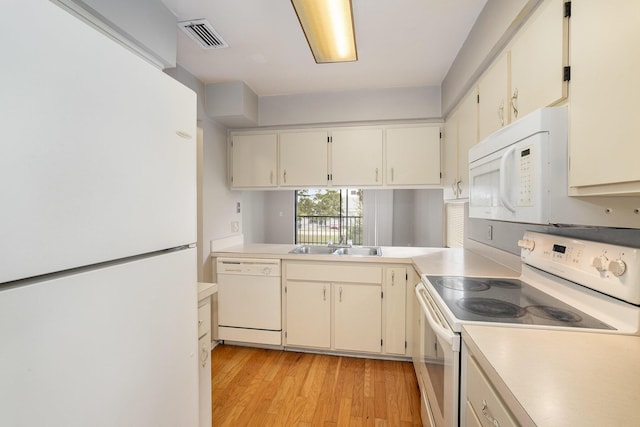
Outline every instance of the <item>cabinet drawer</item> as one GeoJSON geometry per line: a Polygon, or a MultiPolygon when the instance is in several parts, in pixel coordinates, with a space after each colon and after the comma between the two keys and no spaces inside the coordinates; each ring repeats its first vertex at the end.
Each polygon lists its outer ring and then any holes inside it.
{"type": "MultiPolygon", "coordinates": [[[[491,427],[498,425],[502,427],[518,425],[511,414],[482,371],[473,357],[467,356],[467,363],[468,368],[467,379],[467,397],[468,401],[467,409],[472,408],[471,413],[475,413],[483,426],[491,427]]],[[[469,419],[471,414],[469,412],[466,419],[469,419]]]]}
{"type": "Polygon", "coordinates": [[[198,307],[198,337],[200,338],[204,335],[210,332],[211,307],[210,303],[205,303],[198,307]]]}
{"type": "Polygon", "coordinates": [[[286,268],[286,278],[292,280],[296,280],[350,283],[361,283],[382,284],[382,267],[378,266],[372,266],[348,264],[342,265],[319,263],[287,263],[286,268]]]}

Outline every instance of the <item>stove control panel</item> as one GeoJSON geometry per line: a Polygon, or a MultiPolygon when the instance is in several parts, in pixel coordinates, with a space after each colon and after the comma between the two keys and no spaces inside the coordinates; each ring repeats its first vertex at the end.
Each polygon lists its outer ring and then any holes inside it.
{"type": "Polygon", "coordinates": [[[640,248],[634,248],[528,231],[519,242],[521,249],[521,258],[524,263],[595,290],[637,305],[640,304],[640,248]]]}

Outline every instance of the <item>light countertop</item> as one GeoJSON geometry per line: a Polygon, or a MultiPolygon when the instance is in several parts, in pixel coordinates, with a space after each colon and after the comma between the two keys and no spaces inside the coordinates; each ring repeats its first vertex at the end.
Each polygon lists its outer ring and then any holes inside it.
{"type": "Polygon", "coordinates": [[[640,337],[611,334],[468,325],[463,328],[463,338],[487,375],[506,403],[524,425],[534,423],[539,426],[623,426],[640,425],[640,337]]]}
{"type": "Polygon", "coordinates": [[[393,263],[412,263],[413,258],[442,251],[448,249],[438,248],[404,247],[381,247],[382,256],[334,255],[302,254],[289,254],[297,245],[289,244],[243,244],[222,249],[212,252],[211,256],[218,257],[254,257],[271,258],[287,260],[296,260],[350,262],[393,263]]]}
{"type": "Polygon", "coordinates": [[[469,250],[463,249],[416,247],[381,247],[382,256],[374,256],[321,255],[317,254],[294,254],[288,253],[297,246],[290,244],[245,244],[228,247],[211,253],[212,257],[253,257],[292,260],[351,262],[378,263],[394,263],[413,264],[419,274],[448,275],[464,275],[496,277],[518,277],[518,272],[469,250]]]}
{"type": "Polygon", "coordinates": [[[215,283],[198,282],[197,286],[198,296],[198,301],[202,301],[204,299],[216,294],[219,286],[215,283]]]}

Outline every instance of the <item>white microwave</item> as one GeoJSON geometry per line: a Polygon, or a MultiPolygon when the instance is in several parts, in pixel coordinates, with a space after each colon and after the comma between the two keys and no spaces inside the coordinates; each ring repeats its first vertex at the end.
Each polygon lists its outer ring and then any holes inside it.
{"type": "Polygon", "coordinates": [[[563,180],[560,175],[566,175],[567,168],[566,157],[558,154],[558,150],[551,150],[552,146],[563,146],[566,154],[568,120],[566,107],[554,107],[537,110],[497,132],[471,148],[469,152],[469,217],[540,224],[551,223],[551,193],[563,180]]]}
{"type": "Polygon", "coordinates": [[[615,227],[640,228],[639,197],[573,197],[568,195],[568,107],[547,107],[535,111],[489,136],[469,150],[469,217],[523,223],[615,227]]]}

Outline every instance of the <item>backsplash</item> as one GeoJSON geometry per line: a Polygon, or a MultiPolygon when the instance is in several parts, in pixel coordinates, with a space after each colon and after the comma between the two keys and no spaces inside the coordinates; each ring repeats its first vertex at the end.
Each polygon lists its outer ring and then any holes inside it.
{"type": "Polygon", "coordinates": [[[524,232],[528,230],[582,239],[640,248],[640,229],[607,228],[601,227],[577,227],[565,226],[559,227],[517,223],[480,219],[468,218],[466,225],[467,238],[517,255],[521,252],[517,245],[517,241],[522,238],[524,232]]]}

